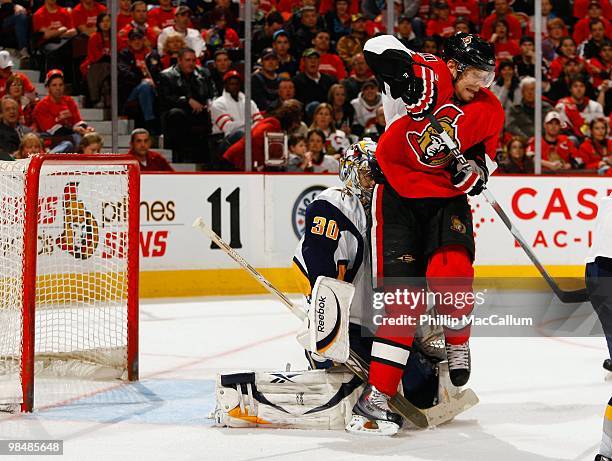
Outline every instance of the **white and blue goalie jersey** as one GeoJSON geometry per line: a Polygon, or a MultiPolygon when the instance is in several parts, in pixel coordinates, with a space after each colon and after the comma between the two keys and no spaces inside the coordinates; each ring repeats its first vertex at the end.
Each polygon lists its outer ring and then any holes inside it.
{"type": "Polygon", "coordinates": [[[325,276],[345,281],[355,286],[355,292],[350,312],[350,321],[357,324],[362,324],[361,316],[365,302],[371,304],[372,294],[370,255],[368,239],[369,227],[368,220],[363,206],[357,197],[344,193],[338,188],[327,188],[306,208],[304,234],[299,243],[293,260],[300,288],[307,297],[310,293],[318,276],[325,276]]]}

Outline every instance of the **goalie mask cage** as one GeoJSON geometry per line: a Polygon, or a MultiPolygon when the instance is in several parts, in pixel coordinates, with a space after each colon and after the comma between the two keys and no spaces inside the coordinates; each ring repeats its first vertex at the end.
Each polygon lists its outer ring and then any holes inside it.
{"type": "Polygon", "coordinates": [[[129,155],[64,155],[37,155],[24,160],[0,163],[0,348],[0,405],[20,406],[22,411],[33,411],[35,376],[74,379],[138,379],[138,301],[139,207],[140,183],[138,162],[129,155]]]}

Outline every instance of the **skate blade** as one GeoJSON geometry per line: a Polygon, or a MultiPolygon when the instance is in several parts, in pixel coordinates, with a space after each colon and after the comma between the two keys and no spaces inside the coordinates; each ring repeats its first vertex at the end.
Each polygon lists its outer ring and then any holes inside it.
{"type": "Polygon", "coordinates": [[[350,433],[375,436],[391,436],[396,435],[399,429],[399,426],[393,422],[381,420],[370,420],[360,415],[353,415],[351,420],[346,427],[345,430],[350,433]]]}
{"type": "Polygon", "coordinates": [[[608,381],[612,382],[612,372],[605,372],[604,379],[604,381],[608,382],[608,381]]]}
{"type": "Polygon", "coordinates": [[[479,403],[479,399],[478,398],[472,389],[465,389],[457,394],[450,396],[450,400],[443,401],[431,408],[423,410],[427,417],[428,422],[430,426],[436,426],[450,421],[458,415],[479,403]]]}

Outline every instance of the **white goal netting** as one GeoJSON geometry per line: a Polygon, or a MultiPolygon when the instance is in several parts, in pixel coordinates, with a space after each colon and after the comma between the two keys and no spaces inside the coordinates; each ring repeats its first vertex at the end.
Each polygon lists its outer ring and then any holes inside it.
{"type": "MultiPolygon", "coordinates": [[[[130,187],[126,165],[83,164],[66,166],[43,162],[39,180],[37,228],[35,307],[35,359],[34,364],[35,376],[73,376],[88,379],[103,379],[125,377],[127,360],[128,314],[128,282],[129,195],[130,187]]],[[[29,288],[24,285],[24,275],[33,269],[24,263],[26,231],[26,196],[33,193],[34,176],[28,176],[29,159],[12,162],[0,162],[0,338],[0,404],[21,402],[23,398],[21,389],[24,342],[24,294],[29,288]]]]}

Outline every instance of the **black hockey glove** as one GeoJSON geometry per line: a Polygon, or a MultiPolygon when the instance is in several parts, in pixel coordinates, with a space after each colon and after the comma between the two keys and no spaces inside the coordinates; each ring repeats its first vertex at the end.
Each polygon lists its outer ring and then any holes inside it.
{"type": "Polygon", "coordinates": [[[421,99],[425,89],[425,84],[423,79],[417,77],[411,72],[405,72],[405,73],[393,80],[390,85],[391,95],[395,100],[401,98],[407,105],[414,105],[421,99]]]}
{"type": "Polygon", "coordinates": [[[463,166],[455,159],[451,164],[451,180],[454,186],[463,192],[471,196],[479,195],[485,188],[488,180],[489,174],[486,164],[486,154],[484,144],[480,143],[466,151],[464,155],[468,161],[468,164],[463,166]]]}

